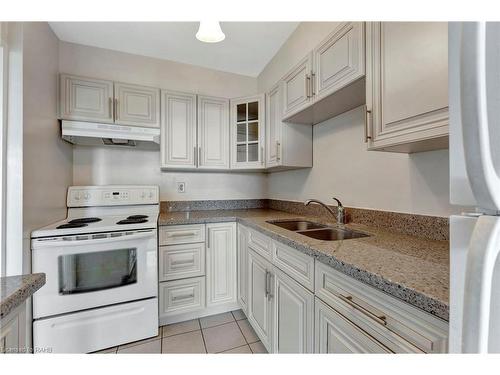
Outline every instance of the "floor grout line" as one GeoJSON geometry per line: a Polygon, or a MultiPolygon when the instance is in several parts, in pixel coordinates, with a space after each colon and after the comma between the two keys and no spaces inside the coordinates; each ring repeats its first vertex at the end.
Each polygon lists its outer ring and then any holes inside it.
{"type": "Polygon", "coordinates": [[[203,329],[201,329],[201,322],[199,318],[198,321],[198,322],[200,326],[200,329],[201,333],[204,346],[205,350],[205,353],[208,354],[208,350],[206,344],[203,332],[203,329]]]}
{"type": "Polygon", "coordinates": [[[242,330],[237,321],[236,323],[237,325],[239,330],[244,338],[245,341],[248,346],[249,344],[249,343],[242,330]]]}
{"type": "Polygon", "coordinates": [[[229,349],[219,352],[215,353],[216,354],[221,354],[227,352],[231,350],[237,349],[242,347],[247,346],[249,347],[253,355],[253,352],[251,350],[251,348],[249,346],[248,344],[243,344],[245,345],[242,345],[229,349]]]}

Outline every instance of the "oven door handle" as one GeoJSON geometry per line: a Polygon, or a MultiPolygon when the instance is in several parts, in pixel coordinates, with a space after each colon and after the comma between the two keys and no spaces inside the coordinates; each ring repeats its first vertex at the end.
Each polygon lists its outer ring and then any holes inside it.
{"type": "Polygon", "coordinates": [[[83,245],[104,244],[117,242],[121,242],[141,239],[153,237],[154,238],[156,234],[156,230],[151,230],[146,232],[143,231],[128,235],[124,235],[113,237],[100,238],[96,239],[80,240],[70,240],[72,241],[63,240],[62,237],[55,240],[39,239],[33,239],[34,243],[33,250],[40,248],[55,247],[59,247],[63,244],[71,246],[83,245]]]}

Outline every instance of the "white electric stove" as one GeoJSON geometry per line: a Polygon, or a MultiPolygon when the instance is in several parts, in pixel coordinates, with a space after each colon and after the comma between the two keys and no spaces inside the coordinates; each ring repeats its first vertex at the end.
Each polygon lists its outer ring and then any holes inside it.
{"type": "Polygon", "coordinates": [[[67,198],[68,214],[66,219],[32,232],[32,271],[45,273],[47,282],[33,297],[33,339],[35,352],[72,353],[86,353],[158,335],[157,221],[159,212],[159,190],[157,186],[76,186],[69,188],[67,198]]]}

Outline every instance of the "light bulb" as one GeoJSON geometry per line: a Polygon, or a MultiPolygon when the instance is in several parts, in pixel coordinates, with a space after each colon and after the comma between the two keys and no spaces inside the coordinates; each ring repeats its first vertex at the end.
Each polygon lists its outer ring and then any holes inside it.
{"type": "Polygon", "coordinates": [[[216,43],[221,41],[225,39],[225,35],[222,31],[219,22],[215,21],[201,21],[198,32],[196,34],[196,38],[202,42],[211,43],[216,43]]]}

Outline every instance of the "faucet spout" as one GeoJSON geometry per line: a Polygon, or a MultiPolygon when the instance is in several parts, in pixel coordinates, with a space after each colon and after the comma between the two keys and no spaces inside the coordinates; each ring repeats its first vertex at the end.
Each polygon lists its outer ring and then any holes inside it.
{"type": "Polygon", "coordinates": [[[309,199],[304,202],[304,205],[307,206],[311,204],[311,203],[318,204],[322,206],[335,218],[337,222],[341,224],[345,224],[345,211],[343,206],[340,200],[334,197],[332,198],[337,202],[338,208],[337,206],[337,211],[336,213],[327,205],[323,202],[319,200],[315,199],[309,199]]]}

